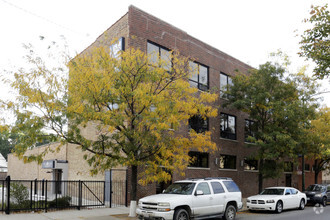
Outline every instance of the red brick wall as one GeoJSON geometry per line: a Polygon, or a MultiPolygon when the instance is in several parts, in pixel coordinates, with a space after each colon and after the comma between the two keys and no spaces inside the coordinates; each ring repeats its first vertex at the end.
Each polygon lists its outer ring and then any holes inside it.
{"type": "MultiPolygon", "coordinates": [[[[125,35],[127,48],[132,47],[141,49],[142,51],[146,51],[148,40],[170,49],[176,49],[183,55],[191,58],[209,67],[209,84],[210,88],[219,90],[220,71],[231,76],[235,75],[237,70],[243,73],[248,73],[250,66],[191,36],[187,33],[167,23],[130,5],[128,14],[123,17],[121,22],[115,24],[116,29],[121,29],[115,34],[118,38],[121,33],[125,35]],[[125,27],[128,23],[128,36],[125,27]],[[128,21],[126,25],[126,18],[128,21]]],[[[237,140],[228,140],[220,138],[220,117],[209,120],[210,128],[213,132],[212,136],[212,140],[217,144],[218,150],[209,156],[209,168],[205,169],[188,168],[185,173],[185,177],[181,176],[177,173],[173,173],[173,181],[187,178],[210,177],[230,177],[237,183],[245,197],[258,193],[258,173],[251,171],[244,171],[241,161],[245,158],[251,155],[256,151],[256,147],[246,147],[244,140],[244,129],[245,121],[248,117],[248,115],[237,110],[220,107],[218,113],[223,112],[236,116],[236,122],[237,140]],[[236,170],[219,170],[218,166],[215,162],[215,158],[219,157],[220,153],[232,155],[236,155],[236,170]]],[[[156,183],[145,186],[138,186],[138,190],[137,195],[139,198],[156,193],[156,183]]],[[[264,181],[264,187],[271,186],[283,186],[286,182],[284,173],[279,179],[269,179],[264,181]]],[[[299,177],[294,172],[292,175],[292,186],[299,187],[299,177]]],[[[220,106],[223,100],[219,100],[213,105],[220,106]]],[[[180,131],[181,134],[187,132],[187,128],[180,131]]],[[[105,43],[102,34],[99,39],[105,43]]],[[[130,184],[130,172],[129,170],[128,180],[130,184]]],[[[105,32],[108,36],[111,30],[105,32]]],[[[309,174],[307,174],[305,179],[309,179],[309,174]]]]}

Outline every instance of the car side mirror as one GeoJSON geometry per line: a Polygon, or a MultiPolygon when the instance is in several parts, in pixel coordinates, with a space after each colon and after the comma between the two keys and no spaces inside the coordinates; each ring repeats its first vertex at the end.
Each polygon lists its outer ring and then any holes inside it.
{"type": "Polygon", "coordinates": [[[198,190],[195,192],[195,196],[203,195],[204,194],[202,190],[198,190]]]}
{"type": "Polygon", "coordinates": [[[284,194],[286,195],[290,195],[290,193],[288,192],[286,193],[284,194]]]}

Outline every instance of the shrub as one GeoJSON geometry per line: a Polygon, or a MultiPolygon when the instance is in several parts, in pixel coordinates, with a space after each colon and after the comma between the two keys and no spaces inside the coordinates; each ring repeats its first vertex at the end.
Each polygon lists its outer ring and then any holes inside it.
{"type": "Polygon", "coordinates": [[[67,196],[63,196],[65,197],[58,198],[48,202],[48,207],[51,208],[63,208],[68,207],[70,206],[71,198],[72,197],[67,196]]]}
{"type": "Polygon", "coordinates": [[[27,188],[23,184],[19,183],[13,182],[10,187],[11,203],[12,209],[24,209],[29,207],[29,192],[27,188]]]}

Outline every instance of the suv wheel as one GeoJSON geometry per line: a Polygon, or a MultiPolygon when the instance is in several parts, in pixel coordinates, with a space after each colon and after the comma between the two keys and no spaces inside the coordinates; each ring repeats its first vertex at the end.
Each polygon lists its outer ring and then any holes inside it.
{"type": "Polygon", "coordinates": [[[283,210],[283,205],[281,201],[278,201],[276,205],[275,213],[276,212],[277,213],[281,213],[283,210]]]}
{"type": "Polygon", "coordinates": [[[176,210],[174,214],[174,220],[188,220],[190,219],[189,214],[186,210],[186,209],[181,208],[177,210],[176,210]]]}
{"type": "Polygon", "coordinates": [[[327,203],[327,198],[325,197],[322,198],[322,203],[323,207],[326,207],[327,203]]]}
{"type": "Polygon", "coordinates": [[[234,220],[236,216],[236,208],[232,205],[228,205],[226,208],[223,218],[225,220],[234,220]]]}
{"type": "Polygon", "coordinates": [[[299,210],[304,210],[305,206],[305,200],[303,199],[301,199],[300,203],[299,210]]]}

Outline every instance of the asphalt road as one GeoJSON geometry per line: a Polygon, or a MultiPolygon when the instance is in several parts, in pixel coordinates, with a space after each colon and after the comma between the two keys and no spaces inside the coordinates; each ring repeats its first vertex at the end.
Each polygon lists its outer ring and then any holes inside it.
{"type": "Polygon", "coordinates": [[[330,207],[329,205],[326,207],[322,207],[306,206],[304,210],[286,210],[279,214],[278,214],[271,212],[252,212],[254,213],[247,211],[241,212],[237,214],[236,220],[265,220],[263,219],[272,220],[314,220],[312,219],[319,220],[329,220],[330,218],[330,207]]]}

